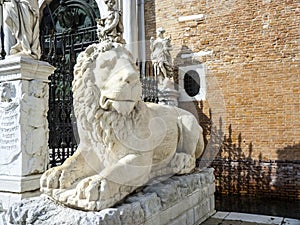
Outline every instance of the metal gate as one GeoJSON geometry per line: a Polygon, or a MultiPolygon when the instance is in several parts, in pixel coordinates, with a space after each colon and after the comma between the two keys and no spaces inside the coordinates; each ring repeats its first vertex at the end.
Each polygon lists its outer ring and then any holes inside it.
{"type": "Polygon", "coordinates": [[[49,123],[49,133],[50,165],[51,167],[62,164],[66,158],[73,154],[77,147],[76,132],[74,128],[76,129],[72,107],[73,104],[72,93],[73,68],[75,64],[77,55],[89,45],[93,43],[97,42],[96,27],[95,19],[100,17],[100,13],[96,1],[92,0],[55,0],[44,8],[40,31],[42,52],[42,56],[41,60],[47,61],[58,69],[49,78],[50,84],[48,121],[49,123]]]}
{"type": "MultiPolygon", "coordinates": [[[[55,72],[49,78],[50,82],[49,87],[50,91],[49,96],[49,109],[48,113],[49,131],[50,167],[56,166],[61,164],[70,156],[75,152],[79,141],[76,137],[76,122],[73,113],[72,82],[73,78],[73,68],[76,62],[77,55],[89,45],[98,42],[95,19],[100,17],[100,13],[96,1],[92,0],[55,0],[44,8],[40,31],[42,52],[42,56],[41,60],[46,61],[57,68],[55,72]]],[[[141,80],[143,87],[143,93],[142,100],[150,102],[157,102],[157,82],[153,74],[153,69],[150,61],[145,63],[136,63],[139,67],[141,76],[141,80]]]]}

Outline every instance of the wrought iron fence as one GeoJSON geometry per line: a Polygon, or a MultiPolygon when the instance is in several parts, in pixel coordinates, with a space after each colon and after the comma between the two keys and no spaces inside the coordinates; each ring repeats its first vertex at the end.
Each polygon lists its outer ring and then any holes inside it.
{"type": "Polygon", "coordinates": [[[140,74],[140,78],[142,85],[142,100],[146,102],[151,102],[158,103],[158,89],[157,82],[158,82],[154,74],[153,66],[151,61],[147,61],[145,62],[141,62],[137,63],[139,67],[140,74]]]}
{"type": "Polygon", "coordinates": [[[77,55],[89,45],[97,42],[96,27],[79,29],[76,33],[59,33],[41,36],[42,50],[42,60],[46,61],[57,68],[53,74],[49,78],[50,82],[49,87],[49,110],[48,114],[49,130],[50,167],[62,164],[66,159],[74,153],[77,147],[78,141],[76,137],[76,122],[73,113],[72,81],[73,79],[73,69],[76,62],[77,55]]]}

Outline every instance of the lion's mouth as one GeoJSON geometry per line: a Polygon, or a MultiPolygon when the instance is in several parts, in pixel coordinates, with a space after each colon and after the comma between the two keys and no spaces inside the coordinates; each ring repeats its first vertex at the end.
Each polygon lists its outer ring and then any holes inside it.
{"type": "Polygon", "coordinates": [[[109,98],[105,96],[101,96],[100,103],[101,108],[105,109],[106,110],[113,110],[112,107],[113,103],[122,103],[120,104],[127,103],[135,103],[135,101],[134,100],[118,99],[109,98]]]}

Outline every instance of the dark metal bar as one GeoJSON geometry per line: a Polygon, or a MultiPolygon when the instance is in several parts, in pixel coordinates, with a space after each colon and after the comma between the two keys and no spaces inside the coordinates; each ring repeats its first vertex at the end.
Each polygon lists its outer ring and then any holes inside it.
{"type": "Polygon", "coordinates": [[[4,60],[6,55],[4,43],[4,35],[5,37],[3,29],[3,25],[2,24],[0,29],[1,35],[1,51],[0,56],[1,54],[1,60],[4,60]]]}

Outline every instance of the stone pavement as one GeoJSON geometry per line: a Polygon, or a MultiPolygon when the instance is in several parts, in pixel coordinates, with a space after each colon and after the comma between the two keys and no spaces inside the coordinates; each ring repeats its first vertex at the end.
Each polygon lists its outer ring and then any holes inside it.
{"type": "Polygon", "coordinates": [[[261,215],[231,212],[218,212],[202,223],[200,224],[203,225],[300,225],[300,220],[296,219],[287,218],[270,216],[261,215]]]}

